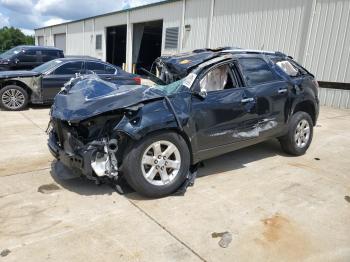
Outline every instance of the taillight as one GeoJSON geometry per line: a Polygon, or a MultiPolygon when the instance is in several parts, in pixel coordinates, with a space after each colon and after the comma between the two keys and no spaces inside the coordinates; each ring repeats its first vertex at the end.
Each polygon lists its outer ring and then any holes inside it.
{"type": "Polygon", "coordinates": [[[139,77],[134,77],[133,79],[137,85],[141,85],[141,78],[139,77]]]}

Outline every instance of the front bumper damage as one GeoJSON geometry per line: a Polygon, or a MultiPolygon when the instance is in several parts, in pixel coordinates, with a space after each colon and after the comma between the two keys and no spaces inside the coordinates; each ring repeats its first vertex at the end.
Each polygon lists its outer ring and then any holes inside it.
{"type": "Polygon", "coordinates": [[[89,179],[93,180],[97,183],[101,182],[102,178],[108,177],[109,178],[117,179],[119,174],[118,163],[116,156],[118,149],[118,143],[117,139],[111,139],[107,136],[100,139],[97,139],[87,143],[84,143],[67,129],[62,127],[60,121],[56,121],[52,128],[48,131],[49,136],[48,143],[48,147],[52,155],[64,165],[76,173],[86,176],[89,179]]]}

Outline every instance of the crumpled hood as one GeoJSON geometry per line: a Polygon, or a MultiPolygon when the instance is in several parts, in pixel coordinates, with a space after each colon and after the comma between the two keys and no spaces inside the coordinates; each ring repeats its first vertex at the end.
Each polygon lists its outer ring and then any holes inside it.
{"type": "Polygon", "coordinates": [[[23,77],[30,77],[37,76],[41,75],[41,73],[33,71],[0,71],[0,79],[10,78],[23,77]]]}
{"type": "Polygon", "coordinates": [[[51,113],[52,117],[67,121],[76,122],[113,110],[120,109],[140,103],[147,100],[157,99],[165,96],[165,93],[158,89],[140,85],[118,85],[108,82],[102,80],[96,76],[90,76],[76,83],[72,88],[67,91],[61,91],[55,98],[51,113]]]}

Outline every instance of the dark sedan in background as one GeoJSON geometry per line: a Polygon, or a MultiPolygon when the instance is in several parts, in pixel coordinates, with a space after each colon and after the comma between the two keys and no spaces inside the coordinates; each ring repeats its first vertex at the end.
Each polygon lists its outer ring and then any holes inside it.
{"type": "Polygon", "coordinates": [[[50,61],[35,68],[30,71],[8,71],[0,72],[0,106],[7,110],[21,110],[30,102],[34,104],[48,104],[52,103],[56,94],[63,88],[64,84],[77,75],[95,74],[104,80],[118,84],[129,85],[140,84],[141,79],[138,75],[127,73],[120,68],[111,64],[93,58],[81,57],[70,57],[57,59],[50,61]]]}

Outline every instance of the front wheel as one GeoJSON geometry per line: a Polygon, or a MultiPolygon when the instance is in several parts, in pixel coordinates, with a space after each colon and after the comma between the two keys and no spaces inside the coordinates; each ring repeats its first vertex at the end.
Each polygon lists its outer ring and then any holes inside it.
{"type": "Polygon", "coordinates": [[[12,111],[21,110],[25,108],[28,102],[28,95],[26,91],[21,87],[14,85],[9,85],[4,87],[4,88],[0,90],[0,106],[5,109],[8,110],[12,111]]]}
{"type": "Polygon", "coordinates": [[[313,122],[309,114],[305,112],[296,112],[292,117],[289,124],[289,129],[287,134],[279,139],[282,148],[285,152],[289,154],[298,156],[302,155],[306,152],[310,145],[313,137],[313,122]]]}
{"type": "Polygon", "coordinates": [[[128,183],[139,193],[148,197],[160,197],[168,195],[176,191],[185,180],[190,166],[190,155],[188,147],[185,141],[179,134],[171,132],[167,132],[150,135],[135,143],[124,159],[123,166],[123,172],[128,183]]]}

